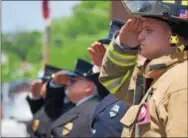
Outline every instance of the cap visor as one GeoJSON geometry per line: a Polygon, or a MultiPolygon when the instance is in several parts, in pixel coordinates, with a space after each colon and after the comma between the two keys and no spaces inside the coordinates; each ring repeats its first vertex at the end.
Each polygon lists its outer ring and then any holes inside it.
{"type": "Polygon", "coordinates": [[[74,72],[68,72],[68,74],[66,75],[73,77],[75,77],[80,76],[80,75],[74,72]]]}
{"type": "Polygon", "coordinates": [[[98,42],[102,43],[103,44],[110,44],[111,40],[112,39],[106,38],[98,40],[98,42]]]}

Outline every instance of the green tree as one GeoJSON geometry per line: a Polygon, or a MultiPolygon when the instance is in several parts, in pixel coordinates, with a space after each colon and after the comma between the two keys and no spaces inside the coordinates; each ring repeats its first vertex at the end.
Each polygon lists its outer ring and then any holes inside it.
{"type": "MultiPolygon", "coordinates": [[[[6,52],[14,52],[20,57],[22,61],[26,61],[27,60],[27,56],[29,52],[32,48],[36,48],[40,49],[37,51],[41,50],[41,33],[36,31],[32,32],[20,31],[21,32],[16,32],[9,34],[3,34],[2,37],[2,49],[6,52]]],[[[34,55],[37,56],[39,55],[34,55]]]]}
{"type": "Polygon", "coordinates": [[[109,27],[109,21],[110,1],[84,1],[77,5],[73,8],[73,14],[71,17],[59,18],[53,20],[52,29],[52,40],[50,54],[50,61],[53,65],[60,66],[64,67],[68,69],[73,69],[75,63],[77,59],[78,58],[82,58],[86,60],[90,61],[90,58],[87,49],[91,44],[92,43],[97,40],[107,36],[108,35],[109,27]],[[61,43],[59,47],[55,47],[55,43],[58,39],[61,43]]]}
{"type": "MultiPolygon", "coordinates": [[[[110,1],[83,1],[73,7],[73,13],[70,17],[57,18],[53,19],[52,23],[51,32],[50,57],[50,64],[67,69],[73,70],[74,66],[76,62],[77,58],[81,58],[90,61],[90,58],[87,49],[93,42],[97,40],[107,36],[109,28],[109,23],[110,1]]],[[[33,79],[37,78],[37,74],[39,70],[43,68],[42,65],[42,56],[43,36],[43,32],[33,31],[32,32],[21,30],[13,33],[2,34],[2,50],[8,54],[9,59],[9,63],[2,65],[2,81],[10,81],[27,77],[28,78],[33,79]],[[18,71],[23,63],[27,63],[31,65],[31,69],[23,72],[18,71]]]]}

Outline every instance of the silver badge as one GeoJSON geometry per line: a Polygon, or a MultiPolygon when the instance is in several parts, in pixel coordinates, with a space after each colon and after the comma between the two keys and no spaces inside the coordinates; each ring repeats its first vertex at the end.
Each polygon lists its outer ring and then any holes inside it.
{"type": "Polygon", "coordinates": [[[119,110],[120,106],[118,105],[114,105],[111,109],[112,111],[119,112],[119,110]]]}
{"type": "Polygon", "coordinates": [[[109,113],[111,118],[116,116],[118,114],[120,107],[121,106],[115,105],[111,108],[111,109],[109,113]]]}

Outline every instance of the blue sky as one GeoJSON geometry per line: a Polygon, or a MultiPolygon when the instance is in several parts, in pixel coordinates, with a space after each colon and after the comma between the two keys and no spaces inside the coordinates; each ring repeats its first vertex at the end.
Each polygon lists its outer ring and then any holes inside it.
{"type": "MultiPolygon", "coordinates": [[[[5,32],[20,30],[32,30],[36,29],[41,31],[44,30],[44,20],[42,16],[42,8],[41,1],[2,1],[2,31],[5,32]]],[[[50,1],[50,5],[52,18],[56,17],[60,17],[67,16],[71,15],[72,7],[73,6],[81,1],[50,1]]]]}

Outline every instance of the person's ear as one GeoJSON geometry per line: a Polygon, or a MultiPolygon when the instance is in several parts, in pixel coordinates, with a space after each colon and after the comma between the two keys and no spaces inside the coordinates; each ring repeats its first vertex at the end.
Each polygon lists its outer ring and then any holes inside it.
{"type": "Polygon", "coordinates": [[[93,82],[88,82],[87,88],[85,90],[86,93],[89,93],[93,90],[94,84],[93,82]]]}

